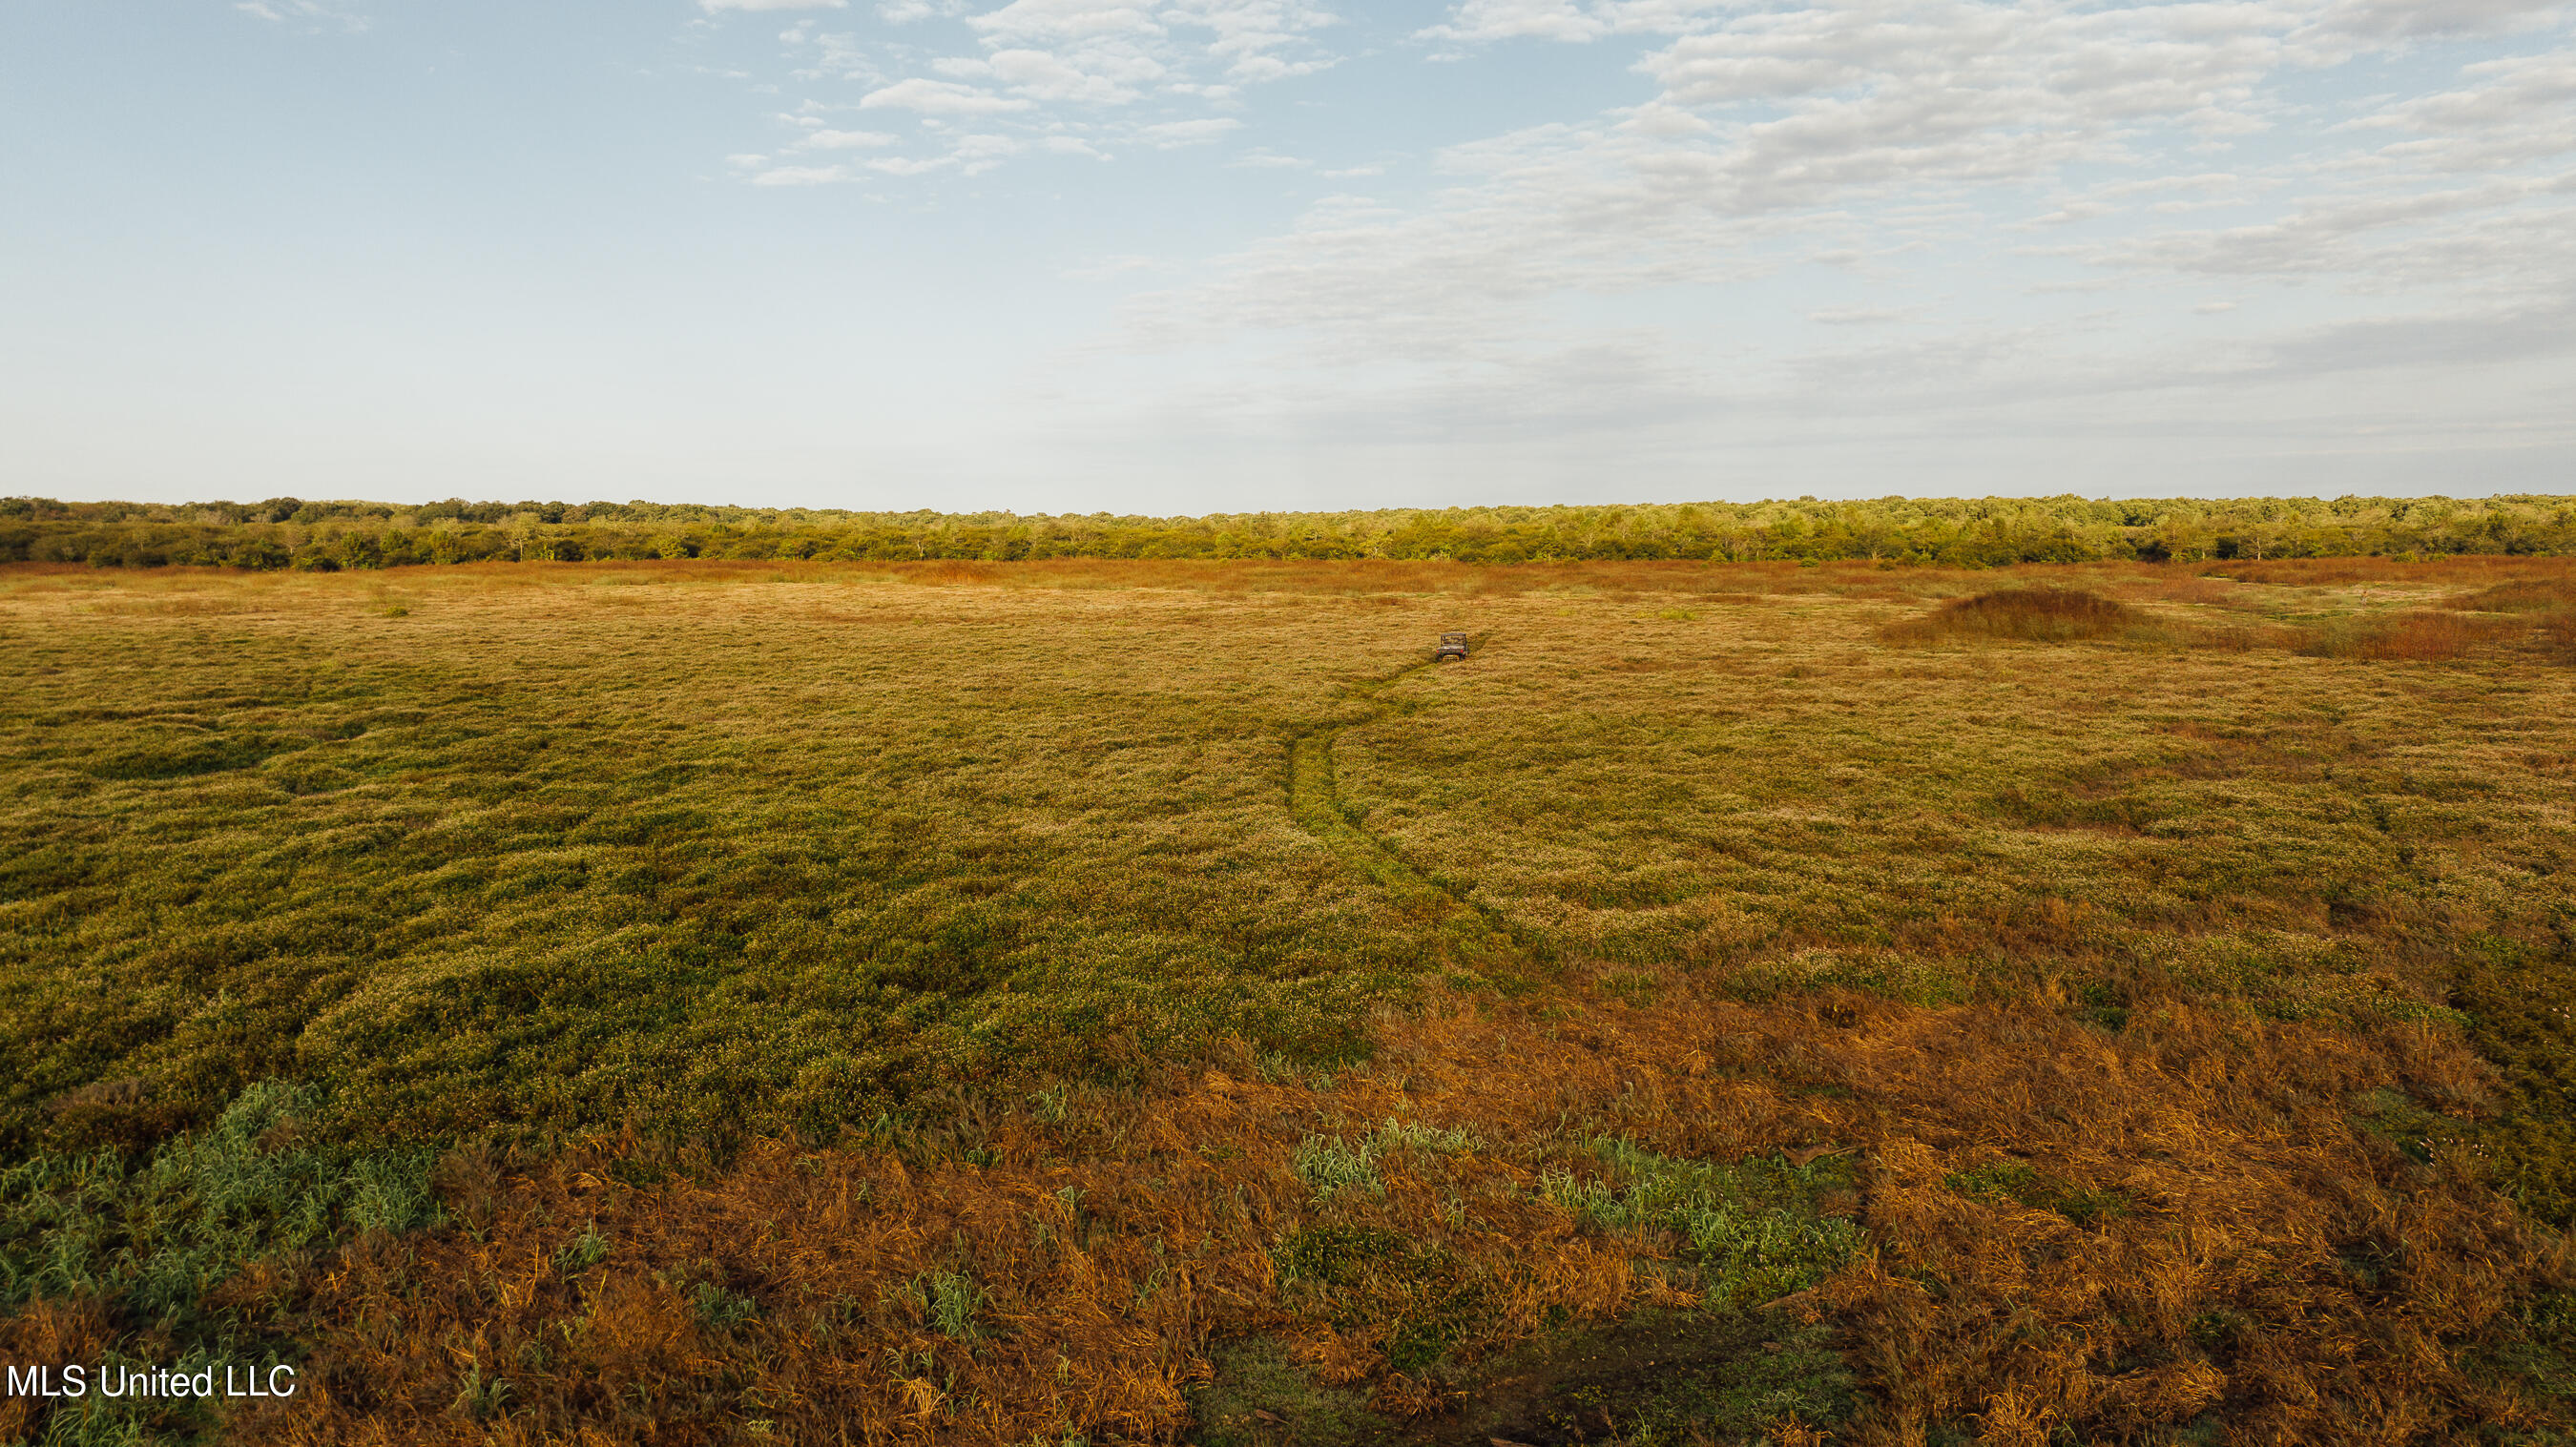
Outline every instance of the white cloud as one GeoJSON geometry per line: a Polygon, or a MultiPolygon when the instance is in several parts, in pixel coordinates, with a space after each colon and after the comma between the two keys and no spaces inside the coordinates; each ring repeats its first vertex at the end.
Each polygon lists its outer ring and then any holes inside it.
{"type": "Polygon", "coordinates": [[[968,85],[914,77],[866,94],[859,103],[863,109],[890,108],[911,110],[927,115],[976,115],[1029,109],[1031,101],[1001,96],[968,85]]]}
{"type": "Polygon", "coordinates": [[[1486,42],[1529,38],[1582,43],[1622,33],[1677,33],[1698,24],[1705,17],[1734,7],[1717,0],[1594,0],[1588,4],[1571,0],[1463,0],[1446,23],[1421,32],[1426,38],[1486,42]]]}
{"type": "Polygon", "coordinates": [[[2291,388],[2331,370],[2408,365],[2408,357],[2541,357],[2548,326],[2576,285],[2576,55],[2559,13],[2524,4],[2378,6],[2335,0],[2213,0],[2193,4],[1848,0],[1763,5],[1466,0],[1430,36],[1437,41],[1599,44],[1636,35],[1650,96],[1623,110],[1529,127],[1441,152],[1444,188],[1409,200],[1328,198],[1288,231],[1213,261],[1197,279],[1132,299],[1119,346],[1142,354],[1222,347],[1294,382],[1241,405],[1269,416],[1302,407],[1318,429],[1374,425],[1397,397],[1426,417],[1483,416],[1521,380],[1592,391],[1551,398],[1546,415],[1633,416],[1639,395],[1792,414],[1837,395],[1983,408],[2068,388],[2099,398],[2201,384],[2220,374],[2291,388]],[[1926,324],[1921,307],[1852,297],[1856,284],[1800,265],[1847,266],[1874,287],[1901,286],[1937,255],[1953,268],[1993,263],[2016,228],[2079,225],[2080,242],[2025,250],[1995,296],[2042,319],[1926,324]],[[2356,105],[2361,60],[2419,55],[2422,36],[2509,35],[2530,53],[2471,55],[2455,81],[2356,105]],[[2228,358],[2163,335],[2244,305],[2181,292],[2210,275],[2303,289],[2298,309],[2241,311],[2228,358]],[[1651,295],[1700,320],[1608,342],[1619,297],[1651,295]],[[1796,309],[1804,323],[1761,322],[1764,295],[1789,285],[1828,300],[1796,309]],[[2403,299],[2414,320],[2316,324],[2315,318],[2403,299]],[[1825,345],[1828,332],[1909,324],[1870,346],[1825,345]],[[2242,224],[2212,227],[2188,218],[2216,208],[2245,214],[2242,224]],[[2308,317],[2308,332],[2267,334],[2274,314],[2308,317]]]}
{"type": "MultiPolygon", "coordinates": [[[[1632,71],[1627,105],[1555,118],[1436,151],[1433,186],[1324,197],[1281,233],[1200,263],[1113,258],[1067,275],[1153,282],[1073,377],[1113,398],[1121,365],[1171,367],[1170,406],[1339,432],[1653,425],[1826,415],[1836,407],[2007,412],[2040,397],[2146,398],[2199,388],[2282,389],[2431,358],[2564,359],[2546,340],[2576,282],[2576,48],[2564,4],[2480,0],[1457,0],[1410,55],[1512,46],[1514,66],[1547,65],[1546,47],[1576,44],[1632,71]]],[[[891,0],[878,13],[920,28],[895,39],[803,36],[792,42],[827,75],[867,77],[863,107],[917,112],[918,134],[838,145],[782,140],[772,149],[878,151],[835,178],[976,173],[1015,157],[1232,142],[1222,164],[1294,172],[1286,186],[1378,172],[1317,155],[1256,88],[1336,63],[1333,13],[1303,0],[891,0]]],[[[841,167],[747,167],[776,186],[839,173],[841,167]]],[[[1419,134],[1387,138],[1387,154],[1425,145],[1419,134]]]]}
{"type": "Polygon", "coordinates": [[[268,22],[282,24],[299,23],[311,28],[331,27],[350,32],[362,31],[368,28],[368,19],[348,6],[321,0],[238,0],[233,7],[237,11],[268,22]]]}
{"type": "Polygon", "coordinates": [[[890,133],[828,129],[819,129],[811,132],[798,143],[801,148],[827,150],[876,149],[897,144],[900,138],[890,133]]]}
{"type": "Polygon", "coordinates": [[[808,186],[829,184],[849,179],[851,174],[844,166],[816,167],[791,167],[764,168],[751,177],[752,184],[763,186],[808,186]]]}
{"type": "Polygon", "coordinates": [[[1078,65],[1050,51],[1020,48],[996,51],[986,63],[990,73],[1017,94],[1043,101],[1096,105],[1122,105],[1140,98],[1139,85],[1158,79],[1164,68],[1144,55],[1107,55],[1087,57],[1088,66],[1078,65]]]}
{"type": "Polygon", "coordinates": [[[951,157],[958,162],[963,173],[969,175],[981,174],[999,164],[1002,158],[1015,154],[1025,149],[1024,143],[1015,137],[995,134],[971,134],[957,138],[950,152],[951,157]]]}
{"type": "MultiPolygon", "coordinates": [[[[962,27],[964,46],[933,47],[813,31],[801,22],[780,36],[801,62],[796,77],[813,82],[852,77],[872,85],[861,106],[910,110],[929,118],[970,116],[1020,137],[1019,151],[1101,156],[1098,140],[1128,137],[1159,148],[1204,141],[1241,123],[1233,114],[1246,88],[1316,72],[1337,62],[1315,39],[1339,19],[1310,0],[1017,0],[981,10],[955,0],[883,0],[877,14],[891,25],[951,19],[962,27]],[[1154,102],[1152,121],[1108,123],[1099,116],[1154,102]],[[1083,137],[1078,146],[1050,142],[1069,133],[1083,137]]],[[[980,169],[990,155],[966,158],[967,169],[980,169]]]]}
{"type": "Polygon", "coordinates": [[[1217,117],[1144,126],[1136,134],[1139,139],[1158,148],[1166,149],[1213,142],[1242,127],[1243,121],[1229,117],[1217,117]]]}
{"type": "Polygon", "coordinates": [[[968,24],[993,42],[1008,44],[1053,44],[1093,41],[1109,36],[1160,36],[1166,32],[1151,8],[1095,0],[1015,0],[999,9],[969,19],[968,24]]]}

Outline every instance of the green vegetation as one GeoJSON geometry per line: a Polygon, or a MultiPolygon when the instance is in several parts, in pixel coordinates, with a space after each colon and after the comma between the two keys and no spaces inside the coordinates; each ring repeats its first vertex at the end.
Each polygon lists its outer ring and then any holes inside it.
{"type": "Polygon", "coordinates": [[[1732,503],[1217,515],[1199,518],[847,512],[599,502],[444,502],[412,506],[294,499],[157,505],[0,498],[0,560],[135,567],[181,564],[332,570],[491,561],[578,561],[701,558],[867,561],[1107,559],[1444,560],[1485,564],[1654,559],[1898,562],[1973,567],[2111,560],[2264,559],[2374,555],[2565,554],[2576,550],[2576,504],[2566,497],[2090,500],[2072,497],[1732,503]]]}
{"type": "Polygon", "coordinates": [[[96,1298],[124,1321],[168,1336],[203,1337],[206,1294],[247,1260],[319,1247],[345,1232],[399,1232],[435,1224],[441,1212],[429,1188],[431,1154],[416,1150],[371,1154],[294,1143],[304,1094],[290,1086],[261,1083],[241,1093],[206,1132],[158,1145],[145,1159],[131,1160],[113,1149],[78,1155],[38,1152],[0,1171],[0,1305],[15,1306],[40,1295],[96,1298]]]}
{"type": "Polygon", "coordinates": [[[1589,1143],[1607,1174],[1588,1180],[1560,1167],[1541,1176],[1542,1189],[1552,1202],[1602,1230],[1669,1230],[1684,1240],[1697,1273],[1690,1283],[1712,1306],[1755,1306],[1811,1288],[1844,1263],[1860,1244],[1861,1232],[1851,1220],[1818,1212],[1818,1196],[1850,1184],[1840,1159],[1831,1157],[1799,1168],[1781,1160],[1759,1158],[1732,1165],[1670,1160],[1621,1139],[1604,1137],[1589,1143]]]}
{"type": "MultiPolygon", "coordinates": [[[[1115,1073],[1233,1032],[1271,1049],[1329,1056],[1355,1048],[1355,1008],[1424,965],[1397,915],[1277,818],[1278,712],[1326,707],[1330,653],[1255,682],[1227,656],[1177,648],[1140,676],[1132,649],[1187,607],[1100,614],[1086,630],[1031,634],[1017,618],[789,590],[785,617],[746,618],[728,590],[604,587],[518,598],[453,595],[394,622],[355,609],[234,618],[210,637],[184,614],[51,639],[17,632],[0,958],[1,1138],[30,1143],[151,1111],[168,1126],[209,1120],[247,1084],[278,1077],[312,1085],[325,1135],[442,1141],[645,1124],[694,1135],[800,1130],[826,1140],[943,1081],[994,1073],[1115,1073]],[[70,1091],[127,1077],[152,1081],[149,1103],[78,1111],[70,1091]]],[[[1294,659],[1314,632],[1283,617],[1277,636],[1241,642],[1294,659]]]]}

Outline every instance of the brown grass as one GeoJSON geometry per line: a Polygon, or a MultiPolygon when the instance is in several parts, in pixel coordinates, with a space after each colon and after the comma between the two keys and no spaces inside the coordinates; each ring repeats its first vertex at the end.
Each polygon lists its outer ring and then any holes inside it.
{"type": "Polygon", "coordinates": [[[2528,578],[2564,577],[2567,560],[2550,557],[2478,555],[2419,560],[2377,556],[2261,561],[2225,561],[2202,564],[2194,570],[2203,576],[2222,577],[2245,583],[2291,587],[2332,587],[2360,583],[2437,584],[2453,587],[2485,587],[2528,578]]]}
{"type": "Polygon", "coordinates": [[[2576,609],[2576,581],[2561,577],[2518,580],[2494,585],[2472,593],[2455,595],[2442,601],[2441,607],[2457,610],[2508,613],[2562,612],[2576,609]]]}
{"type": "Polygon", "coordinates": [[[2382,662],[2437,661],[2461,658],[2477,647],[2523,631],[2524,624],[2511,620],[2440,611],[2412,611],[2343,619],[2310,632],[2297,650],[2312,656],[2382,662]]]}
{"type": "Polygon", "coordinates": [[[737,1164],[630,1187],[638,1168],[611,1146],[523,1167],[465,1158],[448,1178],[464,1227],[427,1242],[372,1240],[305,1271],[268,1271],[235,1284],[234,1305],[309,1342],[314,1397],[237,1425],[275,1443],[723,1442],[755,1420],[793,1441],[1011,1443],[1068,1432],[1162,1441],[1181,1429],[1211,1341],[1249,1332],[1279,1333],[1323,1380],[1367,1382],[1390,1410],[1436,1408],[1444,1391],[1387,1370],[1384,1321],[1342,1325],[1282,1296],[1269,1253],[1301,1225],[1394,1226],[1455,1254],[1485,1294],[1472,1356],[1534,1335],[1552,1310],[1591,1320],[1673,1296],[1648,1269],[1674,1242],[1588,1235],[1531,1189],[1570,1132],[1615,1131],[1673,1155],[1726,1158],[1825,1144],[1858,1152],[1856,1210],[1876,1247],[1796,1309],[1845,1324],[1847,1349],[1882,1389],[1844,1441],[1913,1442],[1929,1423],[1977,1421],[1997,1443],[2134,1436],[2226,1404],[2239,1441],[2394,1441],[2525,1420],[2509,1389],[2457,1366],[2464,1348],[2510,1335],[2516,1294],[2565,1275],[2559,1255],[2478,1185],[2475,1159],[2442,1142],[2429,1169],[2355,1129],[2338,1102],[2375,1087],[2474,1100],[2478,1070],[2452,1038],[2405,1028],[2362,1041],[2319,1028],[2174,1012],[2117,1038],[2025,1006],[1909,1008],[1838,993],[1768,1009],[1683,992],[1645,1007],[1594,997],[1569,1013],[1450,1001],[1386,1030],[1378,1061],[1333,1082],[1262,1083],[1248,1063],[1134,1096],[1076,1095],[1063,1123],[972,1111],[903,1151],[758,1148],[737,1164]],[[1474,1156],[1388,1159],[1385,1197],[1314,1202],[1288,1166],[1301,1135],[1361,1132],[1390,1117],[1477,1133],[1474,1156]],[[1956,1175],[2016,1160],[2126,1205],[2085,1221],[1957,1190],[1956,1175]],[[991,1297],[977,1342],[942,1336],[906,1287],[938,1271],[971,1276],[991,1297]],[[468,1373],[510,1381],[509,1419],[477,1422],[455,1407],[468,1373]],[[758,1303],[741,1325],[715,1325],[691,1302],[707,1287],[758,1303]],[[565,1265],[566,1245],[594,1223],[611,1250],[597,1266],[565,1265]]]}

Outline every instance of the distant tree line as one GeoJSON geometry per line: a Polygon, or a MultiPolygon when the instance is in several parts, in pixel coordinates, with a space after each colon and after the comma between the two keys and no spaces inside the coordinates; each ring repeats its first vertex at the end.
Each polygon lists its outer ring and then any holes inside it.
{"type": "Polygon", "coordinates": [[[69,503],[29,497],[0,498],[0,561],[328,570],[494,561],[702,558],[885,561],[1078,558],[1450,560],[1483,563],[1650,559],[1817,562],[1861,559],[1959,567],[2113,559],[2182,560],[2370,555],[2576,553],[2576,497],[2527,495],[2477,499],[2297,498],[2225,500],[1941,499],[1422,509],[1159,518],[1138,516],[891,513],[600,502],[437,502],[418,506],[276,498],[256,503],[69,503]]]}

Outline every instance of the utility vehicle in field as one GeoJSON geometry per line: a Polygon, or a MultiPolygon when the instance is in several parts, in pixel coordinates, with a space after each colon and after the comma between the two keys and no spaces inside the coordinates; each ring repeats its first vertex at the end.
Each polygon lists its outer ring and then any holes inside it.
{"type": "Polygon", "coordinates": [[[1461,631],[1442,634],[1435,657],[1443,662],[1455,659],[1464,660],[1469,654],[1469,636],[1461,631]]]}

